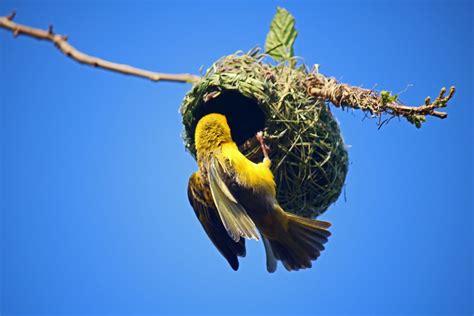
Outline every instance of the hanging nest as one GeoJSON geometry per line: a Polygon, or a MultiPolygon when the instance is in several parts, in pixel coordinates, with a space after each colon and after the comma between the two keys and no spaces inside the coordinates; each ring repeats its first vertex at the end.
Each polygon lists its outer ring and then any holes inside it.
{"type": "Polygon", "coordinates": [[[263,62],[264,55],[252,52],[248,54],[235,54],[222,58],[213,65],[198,84],[185,96],[181,109],[184,127],[183,139],[187,150],[196,158],[194,131],[199,119],[210,113],[220,113],[226,116],[231,129],[233,139],[238,144],[241,151],[252,161],[259,162],[263,159],[260,147],[254,136],[257,131],[264,130],[266,141],[270,148],[270,156],[272,160],[272,168],[277,186],[277,199],[285,210],[300,215],[313,218],[324,212],[340,195],[348,169],[348,155],[338,125],[323,99],[312,96],[308,93],[307,80],[313,72],[308,71],[306,67],[290,68],[283,63],[275,66],[263,62]]]}

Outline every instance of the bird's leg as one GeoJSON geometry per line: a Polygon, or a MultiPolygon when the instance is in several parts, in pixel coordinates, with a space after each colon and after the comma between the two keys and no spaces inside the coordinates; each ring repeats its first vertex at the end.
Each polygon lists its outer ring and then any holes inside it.
{"type": "Polygon", "coordinates": [[[256,137],[259,142],[265,159],[266,159],[270,160],[268,152],[269,151],[269,147],[265,144],[263,133],[264,132],[260,131],[256,133],[256,137]]]}

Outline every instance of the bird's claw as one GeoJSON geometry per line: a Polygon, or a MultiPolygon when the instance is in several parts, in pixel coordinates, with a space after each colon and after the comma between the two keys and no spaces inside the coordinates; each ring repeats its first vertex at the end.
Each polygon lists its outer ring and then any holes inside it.
{"type": "Polygon", "coordinates": [[[260,131],[256,133],[256,138],[260,144],[263,154],[266,159],[269,159],[269,155],[268,153],[270,149],[265,143],[263,133],[264,132],[260,131]]]}

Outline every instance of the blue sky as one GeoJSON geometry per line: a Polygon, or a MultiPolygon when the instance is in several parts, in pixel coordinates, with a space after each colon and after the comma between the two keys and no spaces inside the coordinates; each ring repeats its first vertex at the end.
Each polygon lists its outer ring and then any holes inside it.
{"type": "Polygon", "coordinates": [[[321,64],[321,72],[352,84],[398,92],[413,84],[400,98],[407,104],[421,104],[427,95],[434,97],[442,86],[455,85],[458,90],[448,109],[447,120],[431,119],[419,130],[402,120],[394,120],[379,131],[374,120],[362,120],[363,114],[333,109],[350,150],[350,167],[344,194],[321,218],[333,222],[332,236],[323,254],[312,269],[290,274],[280,267],[275,275],[265,272],[263,245],[248,241],[248,254],[238,272],[233,272],[206,237],[186,199],[187,178],[197,168],[191,156],[184,151],[180,135],[182,129],[178,108],[190,85],[173,83],[155,83],[86,67],[65,58],[50,44],[23,37],[15,38],[0,29],[1,179],[1,315],[102,315],[231,314],[238,315],[431,314],[470,315],[473,311],[473,239],[473,138],[473,4],[468,1],[257,2],[115,2],[0,1],[0,15],[18,9],[17,22],[44,28],[52,22],[57,32],[69,35],[70,42],[82,51],[108,59],[156,71],[198,73],[226,54],[263,44],[277,4],[286,8],[295,16],[299,33],[294,50],[308,64],[321,64]]]}

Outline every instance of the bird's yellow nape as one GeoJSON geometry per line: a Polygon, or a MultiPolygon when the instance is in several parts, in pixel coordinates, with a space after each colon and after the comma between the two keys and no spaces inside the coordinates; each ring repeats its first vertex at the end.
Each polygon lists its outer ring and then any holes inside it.
{"type": "Polygon", "coordinates": [[[197,152],[203,152],[211,150],[217,148],[223,144],[228,142],[232,142],[231,131],[226,118],[224,115],[216,113],[211,113],[201,118],[198,123],[196,127],[195,134],[195,143],[197,152]]]}

